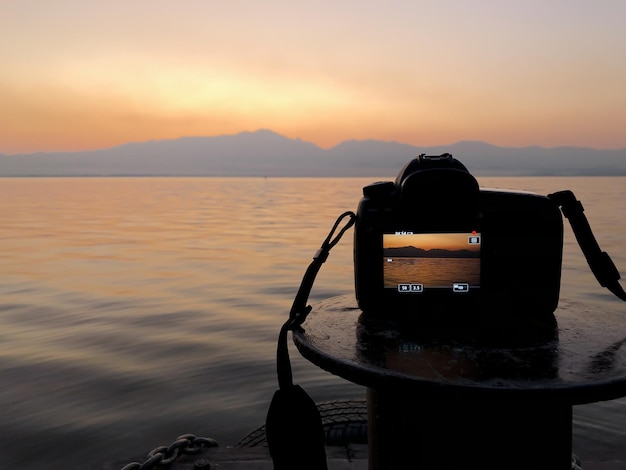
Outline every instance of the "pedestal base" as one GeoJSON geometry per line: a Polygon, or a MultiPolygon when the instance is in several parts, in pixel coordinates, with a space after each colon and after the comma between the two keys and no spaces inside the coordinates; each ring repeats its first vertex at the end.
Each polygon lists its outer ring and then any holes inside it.
{"type": "Polygon", "coordinates": [[[404,396],[393,393],[376,391],[368,388],[369,470],[411,469],[500,470],[571,470],[572,407],[568,404],[548,403],[511,403],[498,400],[436,399],[422,400],[418,395],[404,396]]]}
{"type": "Polygon", "coordinates": [[[294,342],[303,356],[325,370],[368,388],[370,469],[475,470],[570,470],[572,455],[572,406],[618,398],[626,395],[626,316],[611,312],[593,311],[585,306],[563,301],[555,314],[557,331],[548,338],[526,344],[473,341],[473,337],[429,335],[391,319],[371,318],[359,310],[351,296],[329,298],[313,309],[300,329],[293,332],[294,342]]]}

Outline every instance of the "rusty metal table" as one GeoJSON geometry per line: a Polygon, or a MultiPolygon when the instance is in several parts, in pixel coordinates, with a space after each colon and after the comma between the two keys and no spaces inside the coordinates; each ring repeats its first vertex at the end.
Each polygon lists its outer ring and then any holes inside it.
{"type": "Polygon", "coordinates": [[[530,469],[570,470],[572,447],[572,406],[617,398],[626,395],[626,323],[626,314],[594,312],[582,305],[563,301],[555,314],[554,332],[538,341],[531,340],[512,345],[505,341],[473,341],[466,338],[427,334],[391,319],[372,319],[362,314],[352,296],[340,296],[323,301],[314,306],[306,321],[293,337],[299,352],[317,366],[357,384],[367,387],[370,448],[369,455],[370,469],[530,469]]]}

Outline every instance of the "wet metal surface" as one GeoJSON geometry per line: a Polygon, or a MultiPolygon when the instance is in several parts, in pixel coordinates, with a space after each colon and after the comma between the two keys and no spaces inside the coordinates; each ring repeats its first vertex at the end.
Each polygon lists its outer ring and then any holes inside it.
{"type": "Polygon", "coordinates": [[[388,387],[440,397],[444,394],[487,397],[523,395],[527,398],[558,399],[573,405],[613,399],[626,395],[626,315],[593,311],[583,305],[562,300],[551,331],[544,329],[536,335],[532,325],[525,325],[509,336],[491,332],[489,338],[481,337],[474,331],[455,331],[450,336],[440,329],[432,330],[416,327],[388,319],[372,319],[362,314],[352,296],[339,296],[315,304],[301,330],[294,333],[294,340],[301,354],[320,367],[358,384],[379,389],[388,387]]]}

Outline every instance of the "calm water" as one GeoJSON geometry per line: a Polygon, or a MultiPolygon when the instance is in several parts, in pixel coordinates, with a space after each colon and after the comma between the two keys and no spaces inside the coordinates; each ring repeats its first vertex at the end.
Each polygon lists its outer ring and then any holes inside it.
{"type": "Polygon", "coordinates": [[[474,258],[394,258],[393,261],[384,260],[384,286],[394,288],[401,283],[418,283],[428,287],[450,288],[454,282],[464,282],[474,286],[480,284],[480,259],[474,258]]]}
{"type": "MultiPolygon", "coordinates": [[[[158,445],[170,443],[178,434],[190,432],[216,438],[222,446],[232,444],[264,422],[267,406],[276,387],[274,360],[276,334],[288,311],[304,270],[338,214],[357,205],[362,187],[373,179],[221,178],[44,178],[0,180],[0,468],[83,468],[147,451],[158,445]]],[[[626,264],[626,178],[479,178],[482,185],[546,192],[571,188],[584,203],[601,245],[624,271],[626,264]]],[[[562,297],[626,314],[626,309],[596,284],[575,244],[570,228],[566,227],[562,297]]],[[[295,379],[318,401],[335,398],[364,397],[364,389],[334,377],[303,360],[292,347],[295,379]]],[[[311,301],[352,292],[352,245],[350,232],[322,268],[311,301]]],[[[608,417],[626,419],[626,400],[576,407],[575,440],[584,438],[601,443],[616,437],[608,417]]]]}

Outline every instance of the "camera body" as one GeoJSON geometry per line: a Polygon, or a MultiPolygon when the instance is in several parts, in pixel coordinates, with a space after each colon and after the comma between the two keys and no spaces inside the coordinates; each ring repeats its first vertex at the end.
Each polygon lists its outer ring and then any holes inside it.
{"type": "Polygon", "coordinates": [[[563,239],[563,224],[560,210],[549,198],[532,193],[481,188],[465,166],[449,154],[436,156],[419,155],[403,168],[394,182],[379,182],[363,187],[363,197],[358,206],[354,237],[355,288],[358,305],[368,316],[400,316],[415,320],[433,320],[446,323],[449,319],[486,320],[552,315],[557,306],[559,297],[563,239]]]}

